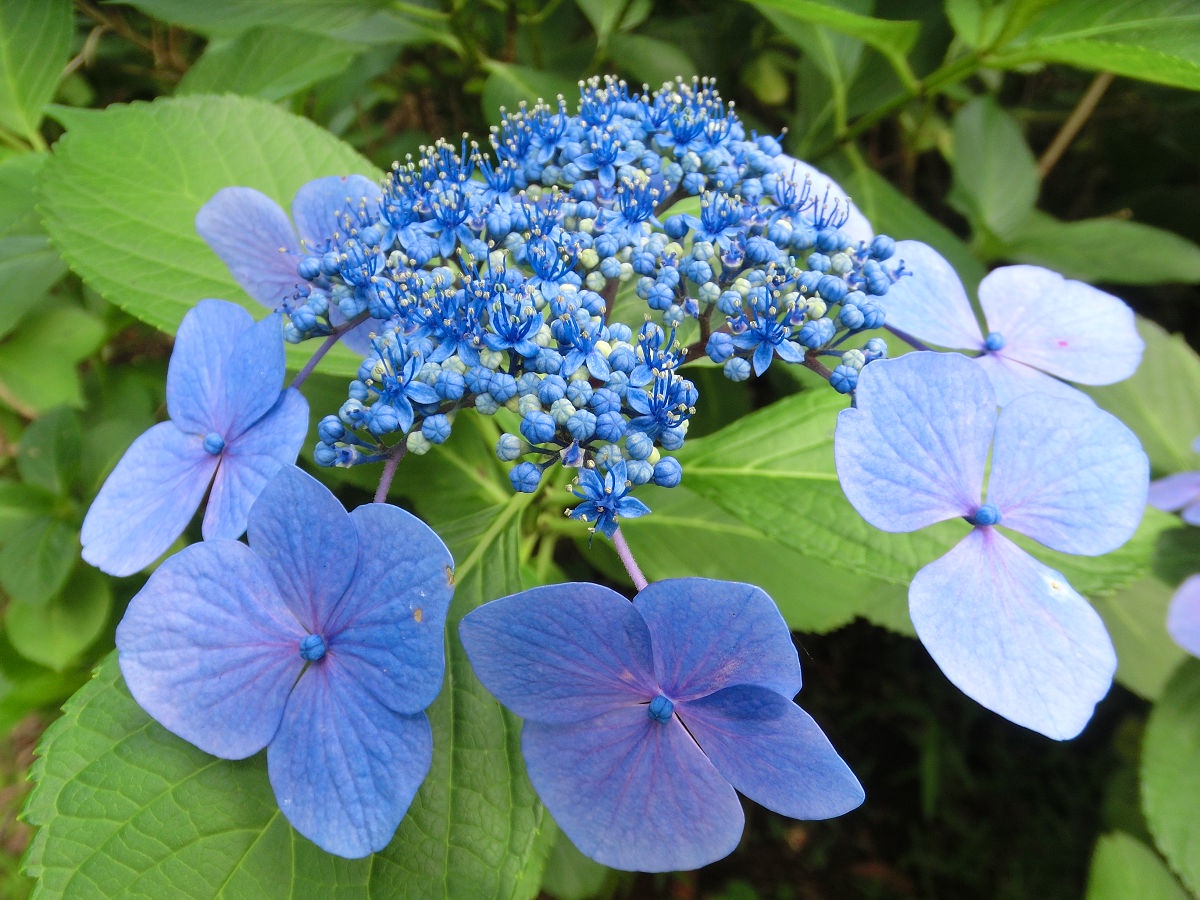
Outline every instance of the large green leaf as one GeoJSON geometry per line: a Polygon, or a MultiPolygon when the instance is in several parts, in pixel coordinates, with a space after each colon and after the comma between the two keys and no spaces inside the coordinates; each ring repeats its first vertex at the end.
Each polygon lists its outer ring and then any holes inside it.
{"type": "Polygon", "coordinates": [[[79,656],[81,652],[100,636],[109,620],[112,603],[111,581],[98,571],[80,563],[73,571],[63,590],[48,601],[35,603],[12,602],[5,611],[5,626],[12,645],[24,657],[56,671],[62,671],[79,656]]]}
{"type": "MultiPolygon", "coordinates": [[[[472,674],[450,625],[446,686],[429,711],[435,745],[432,769],[390,846],[364,861],[339,859],[319,850],[292,830],[274,803],[262,755],[238,763],[215,759],[168,733],[145,715],[130,697],[121,679],[114,653],[103,663],[95,679],[67,703],[63,717],[46,733],[33,774],[37,782],[26,817],[40,827],[26,861],[46,896],[102,897],[137,895],[163,897],[532,897],[554,833],[525,776],[519,754],[519,725],[485,693],[472,674]]],[[[485,599],[519,588],[517,522],[530,497],[522,495],[447,529],[444,536],[459,560],[453,621],[485,599]]]]}
{"type": "Polygon", "coordinates": [[[970,219],[977,230],[981,225],[988,233],[1004,238],[1012,236],[1032,212],[1040,186],[1034,158],[1019,128],[1012,118],[990,98],[980,96],[967,103],[956,115],[953,124],[954,147],[953,152],[954,184],[950,200],[970,219]]]}
{"type": "Polygon", "coordinates": [[[97,317],[76,306],[56,303],[44,303],[38,315],[29,317],[22,326],[0,343],[0,401],[29,418],[59,405],[83,406],[83,399],[76,365],[95,351],[104,340],[104,327],[97,317]]]}
{"type": "MultiPolygon", "coordinates": [[[[320,176],[355,173],[379,175],[356,151],[308,121],[261,101],[233,96],[203,96],[110,107],[102,112],[60,113],[69,129],[41,174],[45,226],[74,271],[103,296],[153,326],[172,333],[187,310],[206,297],[236,299],[258,316],[264,309],[238,288],[224,265],[194,231],[197,210],[223,187],[238,185],[257,188],[287,208],[298,187],[320,176]]],[[[339,349],[334,355],[344,368],[354,365],[352,353],[339,349]]]]}
{"type": "Polygon", "coordinates": [[[1154,700],[1160,696],[1173,671],[1186,656],[1185,652],[1174,643],[1166,629],[1167,612],[1175,587],[1154,576],[1144,576],[1112,595],[1094,600],[1094,605],[1104,621],[1117,653],[1118,663],[1116,678],[1123,685],[1144,698],[1154,700]]]}
{"type": "Polygon", "coordinates": [[[42,108],[51,100],[68,58],[73,30],[72,3],[68,0],[5,0],[0,6],[0,127],[10,130],[36,146],[43,146],[38,130],[42,119],[42,108]]]}
{"type": "Polygon", "coordinates": [[[1176,673],[1153,709],[1147,723],[1143,747],[1141,772],[1143,807],[1147,822],[1158,846],[1174,870],[1193,892],[1200,894],[1200,828],[1197,817],[1200,806],[1200,694],[1200,661],[1190,658],[1176,673]]]}
{"type": "Polygon", "coordinates": [[[1123,832],[1113,832],[1102,836],[1097,842],[1089,872],[1086,900],[1128,900],[1135,897],[1153,898],[1157,900],[1188,900],[1188,895],[1174,878],[1166,866],[1153,850],[1135,838],[1123,832]]]}

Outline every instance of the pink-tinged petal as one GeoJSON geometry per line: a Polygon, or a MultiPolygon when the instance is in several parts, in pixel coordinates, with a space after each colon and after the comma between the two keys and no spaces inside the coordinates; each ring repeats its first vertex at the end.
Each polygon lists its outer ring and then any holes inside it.
{"type": "Polygon", "coordinates": [[[1060,741],[1072,738],[1086,726],[1098,701],[1108,694],[1117,659],[1101,618],[1058,572],[1045,566],[991,528],[977,528],[947,554],[919,571],[909,589],[910,613],[919,638],[949,680],[972,699],[1009,720],[1060,741]]]}
{"type": "Polygon", "coordinates": [[[1200,657],[1200,573],[1186,579],[1175,594],[1168,612],[1167,629],[1173,639],[1185,650],[1194,656],[1200,657]]]}
{"type": "Polygon", "coordinates": [[[361,207],[373,213],[377,208],[382,196],[378,183],[360,175],[324,177],[307,183],[300,188],[292,202],[292,215],[301,239],[310,252],[319,252],[324,249],[326,241],[336,234],[345,237],[344,217],[349,212],[357,212],[361,207]]]}
{"type": "Polygon", "coordinates": [[[1136,436],[1115,417],[1092,404],[1071,402],[1036,394],[1026,394],[1002,409],[997,422],[987,500],[997,507],[1002,517],[999,524],[1032,537],[1047,546],[1066,553],[1096,555],[1115,550],[1136,532],[1146,506],[1149,462],[1136,436]]]}
{"type": "Polygon", "coordinates": [[[995,391],[998,404],[1004,407],[1017,397],[1032,393],[1073,402],[1094,403],[1088,395],[1066,383],[1039,370],[1007,358],[998,353],[987,353],[975,359],[976,364],[986,373],[995,391]]]}
{"type": "Polygon", "coordinates": [[[326,851],[346,858],[360,858],[382,849],[389,843],[430,767],[432,756],[432,733],[425,714],[401,715],[379,703],[338,660],[336,646],[331,644],[325,657],[309,666],[291,692],[278,732],[267,749],[268,775],[281,810],[296,830],[326,851]]]}
{"type": "Polygon", "coordinates": [[[167,385],[167,403],[169,416],[182,430],[203,436],[214,431],[225,437],[223,424],[229,420],[226,404],[227,369],[232,348],[240,335],[254,324],[253,317],[238,305],[222,300],[207,299],[201,301],[185,315],[178,330],[168,370],[167,385]]]}
{"type": "Polygon", "coordinates": [[[308,424],[308,405],[303,395],[290,387],[280,395],[274,407],[248,430],[224,447],[208,501],[203,522],[204,539],[222,538],[237,539],[246,531],[250,509],[269,481],[284,467],[294,465],[306,435],[308,424]]]}
{"type": "Polygon", "coordinates": [[[249,327],[238,336],[229,349],[229,360],[226,365],[224,391],[224,407],[227,417],[223,422],[221,432],[227,442],[235,440],[276,405],[285,375],[285,361],[281,314],[272,314],[249,327]]]}
{"type": "Polygon", "coordinates": [[[1154,481],[1149,485],[1148,503],[1158,509],[1169,512],[1179,511],[1200,501],[1200,470],[1177,473],[1154,481]]]}
{"type": "Polygon", "coordinates": [[[218,458],[204,451],[200,437],[183,433],[173,422],[163,422],[152,427],[133,443],[106,480],[85,518],[81,533],[84,560],[112,575],[125,576],[140,571],[164,553],[183,532],[201,501],[217,466],[218,458]]]}
{"type": "Polygon", "coordinates": [[[356,574],[341,603],[325,625],[326,638],[337,646],[338,657],[377,701],[395,712],[412,714],[424,710],[440,692],[444,670],[444,625],[453,590],[453,561],[443,542],[424,522],[394,506],[374,503],[359,507],[350,514],[361,548],[356,574]]]}
{"type": "Polygon", "coordinates": [[[978,293],[990,331],[1002,334],[1005,343],[999,354],[1068,380],[1091,385],[1110,384],[1129,378],[1138,367],[1145,346],[1136,329],[1133,312],[1122,300],[1081,282],[1069,280],[1052,271],[1035,266],[1022,265],[997,268],[983,279],[978,293]]]}
{"type": "Polygon", "coordinates": [[[760,588],[753,585],[700,578],[683,578],[654,582],[637,594],[633,605],[646,621],[652,638],[656,674],[663,691],[676,701],[702,696],[734,684],[756,684],[791,698],[802,687],[799,659],[788,628],[772,599],[760,588]]]}
{"type": "Polygon", "coordinates": [[[359,549],[357,534],[344,507],[323,484],[294,466],[283,466],[269,481],[250,510],[248,525],[248,543],[271,573],[285,602],[308,631],[319,632],[344,594],[354,575],[359,549]]]}
{"type": "Polygon", "coordinates": [[[604,865],[623,870],[658,872],[694,869],[723,858],[736,848],[745,820],[736,793],[691,739],[676,716],[665,722],[655,721],[643,706],[612,710],[594,719],[568,724],[524,723],[522,746],[530,780],[554,819],[581,852],[604,865]]]}
{"type": "Polygon", "coordinates": [[[835,460],[841,487],[852,505],[870,524],[887,532],[908,532],[941,521],[974,513],[981,502],[984,472],[996,416],[995,397],[984,373],[970,360],[960,355],[920,352],[870,363],[861,371],[856,392],[857,406],[839,413],[835,434],[835,460]]]}
{"type": "Polygon", "coordinates": [[[980,350],[984,347],[983,336],[962,282],[949,262],[930,246],[917,241],[898,241],[893,259],[902,261],[910,274],[903,276],[889,288],[887,294],[875,299],[886,311],[886,326],[922,342],[953,349],[980,350]]]}
{"type": "Polygon", "coordinates": [[[298,646],[305,632],[285,607],[263,565],[245,545],[231,540],[193,544],[163,563],[131,602],[115,634],[121,668],[133,697],[159,724],[205,751],[226,759],[242,759],[264,748],[276,733],[289,691],[303,665],[298,646]]]}
{"type": "Polygon", "coordinates": [[[859,806],[865,797],[862,787],[815,721],[792,701],[768,689],[754,685],[735,685],[709,696],[677,705],[674,709],[720,774],[743,794],[763,806],[790,817],[809,820],[837,817],[859,806]]]}
{"type": "Polygon", "coordinates": [[[226,265],[237,282],[249,296],[272,309],[291,296],[302,280],[297,273],[300,248],[291,224],[280,206],[261,192],[247,187],[229,187],[221,190],[199,210],[195,222],[197,232],[226,265]]]}
{"type": "Polygon", "coordinates": [[[521,717],[534,722],[573,722],[588,719],[614,709],[646,703],[656,695],[650,632],[631,602],[615,592],[595,584],[569,583],[536,588],[487,603],[468,614],[459,625],[459,634],[477,678],[500,702],[521,717]]]}
{"type": "Polygon", "coordinates": [[[830,177],[804,161],[781,155],[778,159],[780,177],[788,178],[799,186],[807,179],[811,184],[811,196],[821,204],[821,209],[828,215],[835,207],[848,216],[847,221],[839,229],[853,241],[869,243],[875,235],[868,220],[854,204],[843,189],[830,177]]]}

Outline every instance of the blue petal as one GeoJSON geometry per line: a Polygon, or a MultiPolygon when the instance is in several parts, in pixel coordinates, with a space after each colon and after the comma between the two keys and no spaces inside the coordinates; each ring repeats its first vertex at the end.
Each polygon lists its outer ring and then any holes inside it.
{"type": "Polygon", "coordinates": [[[990,329],[1004,335],[1006,344],[999,354],[1064,379],[1090,385],[1112,384],[1130,377],[1139,365],[1145,344],[1137,333],[1133,311],[1120,299],[1081,282],[1069,280],[1052,271],[1035,266],[1021,265],[998,268],[987,275],[980,284],[979,297],[990,329]]]}
{"type": "Polygon", "coordinates": [[[698,748],[676,717],[662,724],[650,717],[646,705],[612,710],[596,718],[569,724],[525,723],[521,741],[530,780],[556,822],[581,852],[604,865],[619,869],[656,872],[696,869],[726,856],[737,846],[745,822],[737,794],[698,748]]]}
{"type": "Polygon", "coordinates": [[[257,190],[244,187],[229,187],[221,190],[199,210],[195,220],[196,230],[228,268],[236,281],[251,297],[268,307],[275,308],[283,300],[291,296],[302,280],[297,273],[300,250],[295,234],[283,210],[271,199],[257,190]]]}
{"type": "Polygon", "coordinates": [[[997,506],[1002,516],[1000,524],[1025,534],[1054,549],[1068,553],[1098,555],[1116,549],[1133,535],[1141,520],[1147,501],[1149,463],[1135,435],[1114,416],[1089,403],[1074,403],[1039,395],[1024,395],[1002,409],[997,422],[987,500],[997,506]]]}
{"type": "Polygon", "coordinates": [[[228,356],[225,371],[224,398],[222,428],[218,428],[228,441],[233,441],[276,405],[285,375],[284,346],[281,315],[274,313],[244,330],[227,350],[228,356]]]}
{"type": "Polygon", "coordinates": [[[425,523],[403,510],[385,504],[367,504],[349,514],[358,535],[361,552],[356,573],[343,602],[326,622],[326,635],[346,669],[384,705],[395,712],[412,714],[425,710],[440,690],[444,669],[444,625],[453,589],[453,561],[444,544],[425,523]]]}
{"type": "Polygon", "coordinates": [[[228,375],[227,370],[231,349],[242,333],[254,324],[252,317],[238,305],[222,300],[207,299],[201,301],[185,315],[178,330],[168,370],[167,385],[167,403],[169,416],[182,430],[202,436],[215,430],[226,438],[224,427],[228,420],[225,403],[228,375]]]}
{"type": "Polygon", "coordinates": [[[983,350],[984,340],[967,294],[955,270],[941,255],[927,245],[916,241],[898,241],[894,259],[902,260],[911,274],[903,276],[877,301],[886,311],[886,326],[921,341],[952,349],[983,350]]]}
{"type": "Polygon", "coordinates": [[[275,407],[248,430],[225,446],[204,515],[203,532],[205,539],[220,538],[236,539],[246,532],[249,510],[266,485],[282,467],[294,464],[307,432],[308,420],[308,403],[298,391],[288,388],[280,395],[275,407]]]}
{"type": "Polygon", "coordinates": [[[678,701],[703,696],[734,684],[755,684],[792,698],[801,688],[801,673],[797,653],[788,628],[771,598],[761,589],[753,585],[700,578],[682,578],[654,582],[639,592],[633,603],[646,622],[652,636],[656,675],[667,694],[678,701]]]}
{"type": "Polygon", "coordinates": [[[1167,628],[1171,636],[1181,647],[1194,656],[1200,657],[1200,575],[1192,575],[1184,581],[1174,596],[1168,613],[1167,628]]]}
{"type": "Polygon", "coordinates": [[[1152,482],[1149,487],[1148,502],[1157,509],[1170,512],[1181,510],[1200,501],[1200,471],[1188,471],[1174,474],[1152,482]]]}
{"type": "Polygon", "coordinates": [[[1000,353],[989,353],[974,359],[975,363],[986,373],[995,391],[998,405],[1005,406],[1018,397],[1031,393],[1058,398],[1071,402],[1094,403],[1088,395],[1066,383],[1037,369],[1007,358],[1000,353]]]}
{"type": "Polygon", "coordinates": [[[303,665],[297,649],[305,633],[283,603],[263,565],[245,545],[231,540],[193,544],[163,563],[129,605],[116,634],[121,670],[136,701],[164,727],[209,753],[228,759],[242,759],[262,749],[275,734],[290,690],[303,665]]]}
{"type": "Polygon", "coordinates": [[[839,816],[861,805],[864,798],[863,788],[814,720],[786,697],[758,685],[735,685],[703,698],[678,704],[675,710],[720,774],[742,793],[759,804],[787,816],[799,819],[823,819],[839,816]]]}
{"type": "Polygon", "coordinates": [[[835,433],[835,460],[841,487],[852,505],[870,524],[887,532],[909,532],[939,521],[972,514],[981,501],[985,465],[996,416],[994,396],[986,377],[971,360],[959,355],[921,352],[871,363],[862,369],[857,388],[857,407],[840,412],[835,433]]]}
{"type": "Polygon", "coordinates": [[[1046,567],[991,528],[975,529],[947,554],[919,571],[909,589],[910,613],[919,638],[950,681],[972,699],[1012,721],[1060,741],[1076,736],[1091,718],[1095,704],[1108,692],[1116,665],[1116,656],[1101,618],[1058,572],[1046,567]]]}
{"type": "Polygon", "coordinates": [[[361,687],[350,672],[340,667],[335,644],[324,659],[308,667],[291,693],[277,734],[268,747],[268,774],[281,810],[295,829],[327,852],[350,858],[364,857],[387,846],[431,766],[433,737],[425,714],[401,715],[387,708],[361,687]]]}
{"type": "Polygon", "coordinates": [[[526,720],[540,722],[576,722],[613,709],[647,702],[659,691],[654,676],[649,630],[642,618],[622,595],[598,585],[575,583],[540,587],[487,603],[465,616],[458,630],[476,676],[501,703],[526,720]]]}
{"type": "Polygon", "coordinates": [[[341,504],[324,485],[294,466],[286,466],[279,471],[265,487],[250,510],[248,529],[249,544],[271,573],[285,602],[308,631],[321,632],[351,582],[357,564],[359,548],[357,534],[341,504]]]}
{"type": "Polygon", "coordinates": [[[112,575],[125,576],[141,570],[163,554],[183,532],[200,503],[218,464],[218,458],[204,451],[201,436],[185,434],[172,422],[164,422],[152,427],[132,444],[103,485],[85,518],[81,533],[84,560],[112,575]]]}
{"type": "Polygon", "coordinates": [[[754,372],[756,376],[761,376],[768,368],[774,356],[774,347],[765,341],[760,341],[755,349],[752,359],[754,372]]]}
{"type": "Polygon", "coordinates": [[[298,190],[292,202],[292,216],[301,239],[311,253],[324,250],[325,242],[337,234],[347,237],[343,217],[347,212],[356,212],[362,204],[374,218],[382,195],[377,183],[361,175],[323,177],[307,183],[298,190]]]}

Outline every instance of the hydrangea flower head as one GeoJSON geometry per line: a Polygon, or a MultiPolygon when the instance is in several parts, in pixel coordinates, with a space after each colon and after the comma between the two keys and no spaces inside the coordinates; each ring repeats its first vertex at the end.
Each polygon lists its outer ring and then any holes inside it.
{"type": "Polygon", "coordinates": [[[880,301],[885,306],[887,327],[918,340],[947,348],[981,352],[977,363],[987,372],[1001,405],[1025,392],[1040,391],[1079,401],[1082,395],[1058,379],[1089,385],[1112,384],[1130,377],[1139,365],[1144,348],[1131,309],[1120,299],[1041,267],[1021,265],[998,268],[985,276],[979,287],[979,299],[987,324],[987,335],[980,328],[963,285],[949,263],[931,247],[917,241],[899,241],[895,250],[912,274],[899,280],[880,301]]]}
{"type": "Polygon", "coordinates": [[[239,760],[266,748],[269,778],[282,812],[299,832],[330,853],[355,858],[387,845],[430,767],[432,734],[424,711],[439,691],[444,671],[443,626],[452,591],[452,559],[430,528],[399,508],[373,502],[347,514],[326,487],[292,466],[276,474],[250,511],[249,546],[231,539],[194,544],[165,561],[131,602],[116,635],[121,668],[132,695],[147,712],[169,730],[214,756],[239,760]]]}
{"type": "Polygon", "coordinates": [[[781,814],[808,820],[841,815],[862,803],[863,789],[814,721],[791,701],[801,685],[799,661],[787,627],[770,598],[757,586],[686,577],[649,584],[631,603],[610,589],[592,584],[563,584],[537,588],[488,603],[464,617],[459,632],[477,677],[504,705],[523,718],[522,749],[531,781],[557,823],[583,853],[606,865],[625,870],[666,871],[696,868],[726,856],[737,846],[745,822],[736,791],[781,814]]]}
{"type": "Polygon", "coordinates": [[[1168,631],[1177,644],[1193,656],[1200,657],[1200,574],[1195,574],[1188,577],[1179,588],[1173,598],[1168,613],[1167,625],[1168,631]]]}
{"type": "Polygon", "coordinates": [[[1037,561],[996,529],[1002,525],[1064,553],[1100,555],[1128,541],[1140,522],[1147,494],[1148,461],[1134,434],[1114,417],[1085,401],[1073,402],[1043,394],[1025,394],[998,411],[996,396],[984,372],[963,355],[922,352],[870,363],[860,373],[856,407],[840,412],[834,438],[838,476],[848,500],[869,523],[887,532],[910,532],[943,520],[962,518],[974,527],[953,550],[918,571],[909,589],[910,613],[920,639],[948,678],[974,700],[1014,722],[1060,740],[1078,735],[1110,686],[1117,659],[1101,619],[1061,574],[1037,561]]]}
{"type": "Polygon", "coordinates": [[[134,442],[104,483],[82,526],[83,559],[110,574],[124,576],[139,571],[160,556],[182,533],[212,484],[203,524],[204,538],[237,538],[245,531],[248,513],[259,492],[281,467],[294,463],[307,431],[308,409],[305,399],[294,388],[282,389],[285,367],[280,316],[271,316],[257,323],[239,305],[219,300],[203,300],[183,318],[168,369],[167,396],[168,420],[152,427],[134,442]]]}

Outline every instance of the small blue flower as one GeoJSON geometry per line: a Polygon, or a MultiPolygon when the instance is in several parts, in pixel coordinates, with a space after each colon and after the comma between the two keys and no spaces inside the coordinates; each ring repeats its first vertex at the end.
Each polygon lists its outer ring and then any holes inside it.
{"type": "Polygon", "coordinates": [[[1186,579],[1174,595],[1168,612],[1167,627],[1168,631],[1177,644],[1193,656],[1200,657],[1200,573],[1186,579]]]}
{"type": "Polygon", "coordinates": [[[592,584],[565,584],[536,588],[486,604],[465,616],[458,630],[476,676],[498,700],[523,719],[522,748],[529,777],[556,822],[584,854],[612,868],[653,872],[693,869],[722,858],[734,849],[742,834],[744,818],[737,790],[771,810],[798,819],[822,819],[844,814],[863,802],[863,789],[813,719],[791,701],[801,685],[799,661],[787,627],[771,599],[757,586],[697,578],[661,581],[644,588],[631,603],[610,589],[592,584]]]}
{"type": "Polygon", "coordinates": [[[606,474],[602,475],[594,468],[581,468],[576,485],[572,487],[573,493],[584,501],[568,512],[569,517],[587,522],[594,522],[594,529],[610,537],[616,529],[620,518],[635,518],[648,514],[651,510],[641,501],[628,495],[631,485],[628,475],[626,462],[621,458],[613,462],[606,474]]]}
{"type": "Polygon", "coordinates": [[[122,671],[133,697],[158,723],[206,752],[225,759],[244,759],[266,748],[268,776],[281,810],[296,830],[330,853],[356,859],[386,847],[430,767],[432,733],[424,711],[440,690],[444,670],[443,627],[452,592],[452,558],[429,527],[401,509],[369,503],[348,514],[324,486],[292,466],[280,471],[259,497],[250,514],[249,546],[229,539],[192,545],[162,564],[131,602],[115,636],[122,671]]]}
{"type": "Polygon", "coordinates": [[[285,365],[280,317],[276,314],[256,323],[242,307],[222,300],[204,300],[186,314],[179,328],[168,371],[167,392],[168,421],[155,425],[134,442],[106,480],[84,520],[81,536],[84,560],[110,574],[124,576],[139,571],[165,552],[183,532],[212,484],[203,524],[204,538],[237,538],[245,531],[249,510],[264,486],[280,468],[294,463],[307,431],[308,406],[299,391],[283,388],[285,365]]]}

